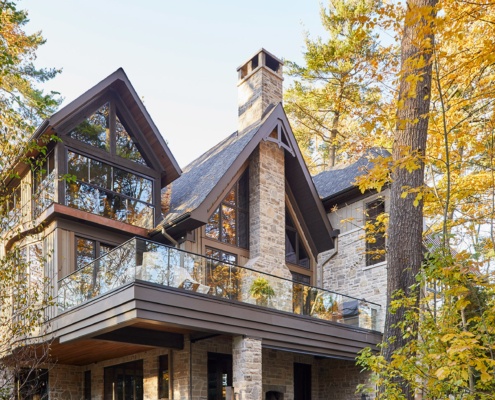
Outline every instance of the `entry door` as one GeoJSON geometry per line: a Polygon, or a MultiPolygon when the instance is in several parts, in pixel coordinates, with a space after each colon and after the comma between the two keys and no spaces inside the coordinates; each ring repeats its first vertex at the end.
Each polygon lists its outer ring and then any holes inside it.
{"type": "Polygon", "coordinates": [[[104,369],[104,400],[143,400],[143,360],[108,367],[104,369]]]}
{"type": "Polygon", "coordinates": [[[232,386],[232,356],[228,354],[212,353],[208,353],[208,400],[226,400],[226,386],[232,386]]]}
{"type": "Polygon", "coordinates": [[[294,400],[311,400],[311,365],[307,364],[298,363],[294,363],[294,400]]]}

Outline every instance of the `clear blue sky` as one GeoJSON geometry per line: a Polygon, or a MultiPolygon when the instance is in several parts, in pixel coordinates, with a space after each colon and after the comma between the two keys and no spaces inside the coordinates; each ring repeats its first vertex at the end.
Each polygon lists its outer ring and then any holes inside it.
{"type": "Polygon", "coordinates": [[[120,67],[124,69],[179,163],[182,167],[237,129],[237,67],[261,47],[282,58],[301,62],[304,45],[304,32],[308,30],[313,38],[322,32],[319,17],[319,0],[187,0],[139,0],[19,0],[18,7],[28,10],[30,21],[26,28],[28,32],[41,30],[48,42],[38,50],[37,66],[62,68],[62,74],[44,86],[47,90],[58,90],[65,99],[65,105],[120,67]]]}

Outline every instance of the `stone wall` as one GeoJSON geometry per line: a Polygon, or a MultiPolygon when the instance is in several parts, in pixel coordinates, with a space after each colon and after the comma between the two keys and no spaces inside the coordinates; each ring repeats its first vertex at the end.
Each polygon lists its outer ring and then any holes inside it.
{"type": "Polygon", "coordinates": [[[82,398],[83,388],[83,367],[63,365],[54,365],[52,366],[48,366],[49,372],[49,398],[52,400],[78,400],[82,398]]]}
{"type": "Polygon", "coordinates": [[[238,126],[238,131],[241,133],[248,130],[261,121],[263,114],[271,104],[276,105],[282,101],[283,97],[283,84],[282,67],[278,73],[265,66],[261,66],[255,70],[245,78],[238,83],[238,113],[239,117],[238,126]]]}
{"type": "Polygon", "coordinates": [[[378,328],[383,328],[384,324],[386,298],[387,278],[386,262],[377,263],[371,266],[366,266],[365,257],[365,250],[364,231],[358,228],[339,235],[338,239],[338,249],[334,256],[329,259],[327,258],[332,251],[320,254],[319,259],[319,266],[322,270],[323,288],[343,294],[370,301],[382,305],[377,324],[378,328]]]}
{"type": "Polygon", "coordinates": [[[360,367],[356,366],[355,362],[351,361],[328,359],[323,359],[318,361],[317,368],[318,374],[321,378],[318,382],[318,387],[319,399],[346,400],[361,400],[361,393],[356,392],[357,387],[360,383],[369,386],[369,374],[360,372],[360,367]]]}

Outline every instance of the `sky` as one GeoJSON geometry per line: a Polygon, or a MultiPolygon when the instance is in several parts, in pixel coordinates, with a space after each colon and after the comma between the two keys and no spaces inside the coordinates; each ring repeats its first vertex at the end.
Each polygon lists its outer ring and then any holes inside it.
{"type": "Polygon", "coordinates": [[[46,42],[37,52],[36,66],[41,67],[53,67],[62,69],[62,73],[42,86],[45,90],[60,92],[64,99],[64,106],[119,68],[123,68],[179,164],[183,167],[237,129],[237,68],[263,47],[279,58],[302,63],[306,31],[313,38],[323,34],[319,16],[320,0],[174,0],[18,0],[18,8],[27,10],[30,21],[24,29],[30,33],[41,30],[46,42]]]}

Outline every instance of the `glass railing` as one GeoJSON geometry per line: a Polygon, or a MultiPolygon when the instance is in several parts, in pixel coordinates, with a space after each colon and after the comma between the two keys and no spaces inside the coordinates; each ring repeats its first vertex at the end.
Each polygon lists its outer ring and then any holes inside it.
{"type": "Polygon", "coordinates": [[[79,269],[59,282],[58,297],[58,307],[61,312],[135,280],[140,280],[221,298],[243,302],[287,312],[374,330],[379,330],[380,305],[278,277],[250,269],[237,266],[149,241],[134,238],[91,263],[79,269]]]}

